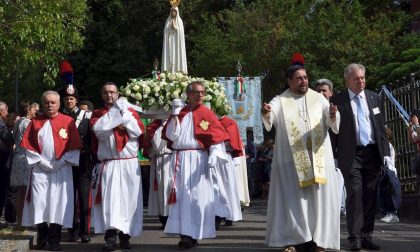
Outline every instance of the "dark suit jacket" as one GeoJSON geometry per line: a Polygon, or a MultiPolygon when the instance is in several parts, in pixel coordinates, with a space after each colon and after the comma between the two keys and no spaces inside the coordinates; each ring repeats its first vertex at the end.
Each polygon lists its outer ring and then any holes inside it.
{"type": "MultiPolygon", "coordinates": [[[[356,127],[348,91],[347,89],[331,97],[330,102],[337,106],[341,120],[338,134],[332,137],[336,139],[332,140],[334,155],[338,160],[338,165],[344,175],[349,174],[350,170],[352,166],[356,151],[356,127]]],[[[378,147],[381,160],[381,163],[383,163],[384,156],[390,156],[389,145],[385,131],[385,127],[384,112],[381,100],[378,94],[366,89],[364,90],[366,97],[370,113],[370,120],[372,124],[374,134],[378,147]],[[372,110],[377,107],[381,112],[375,115],[372,110]]]]}

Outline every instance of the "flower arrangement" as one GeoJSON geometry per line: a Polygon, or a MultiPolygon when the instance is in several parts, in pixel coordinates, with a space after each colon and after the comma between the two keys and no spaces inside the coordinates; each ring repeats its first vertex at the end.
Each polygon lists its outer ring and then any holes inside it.
{"type": "Polygon", "coordinates": [[[139,106],[146,110],[153,108],[160,108],[166,111],[170,111],[173,99],[181,99],[185,101],[187,98],[185,91],[187,84],[195,81],[199,81],[203,83],[206,88],[206,93],[204,103],[219,115],[226,115],[231,113],[231,108],[228,102],[223,85],[218,83],[216,79],[211,80],[206,80],[203,78],[190,77],[181,73],[160,73],[159,78],[147,79],[130,79],[126,86],[120,88],[121,94],[126,97],[130,102],[139,106]]]}

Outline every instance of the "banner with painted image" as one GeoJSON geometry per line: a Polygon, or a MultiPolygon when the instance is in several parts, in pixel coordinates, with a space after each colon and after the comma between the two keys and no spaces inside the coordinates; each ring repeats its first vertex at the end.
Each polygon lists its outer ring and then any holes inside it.
{"type": "Polygon", "coordinates": [[[261,77],[219,77],[218,82],[224,85],[227,98],[232,109],[232,113],[228,116],[237,121],[240,131],[241,137],[244,143],[246,142],[246,132],[247,128],[252,128],[254,135],[254,142],[257,144],[262,143],[264,139],[260,109],[261,111],[261,77]]]}

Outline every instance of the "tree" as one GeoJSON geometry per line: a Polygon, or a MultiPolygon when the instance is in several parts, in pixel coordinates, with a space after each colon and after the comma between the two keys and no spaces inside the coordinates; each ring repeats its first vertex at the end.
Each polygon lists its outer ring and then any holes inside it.
{"type": "Polygon", "coordinates": [[[266,0],[261,0],[246,4],[239,2],[234,8],[222,11],[216,15],[207,15],[203,24],[191,38],[195,46],[190,53],[195,60],[192,69],[199,75],[230,75],[235,74],[233,66],[238,59],[242,61],[246,75],[259,75],[264,72],[268,72],[264,87],[264,93],[269,97],[279,93],[279,89],[285,84],[284,72],[290,63],[290,57],[294,52],[299,51],[304,55],[311,80],[322,78],[329,78],[335,83],[335,87],[339,89],[343,86],[342,75],[344,67],[351,62],[358,62],[364,64],[367,68],[368,83],[375,84],[377,71],[380,66],[386,64],[395,54],[395,39],[404,29],[408,19],[407,15],[398,10],[380,12],[367,15],[364,7],[357,1],[338,1],[326,0],[322,1],[266,0]]]}
{"type": "Polygon", "coordinates": [[[17,72],[19,77],[24,73],[33,72],[42,73],[41,78],[34,78],[42,81],[41,87],[45,87],[53,84],[58,72],[58,64],[65,54],[78,49],[83,45],[83,38],[81,31],[83,30],[86,18],[86,5],[84,0],[63,0],[59,1],[37,0],[26,1],[24,0],[0,0],[0,83],[1,97],[10,92],[10,85],[17,72]]]}

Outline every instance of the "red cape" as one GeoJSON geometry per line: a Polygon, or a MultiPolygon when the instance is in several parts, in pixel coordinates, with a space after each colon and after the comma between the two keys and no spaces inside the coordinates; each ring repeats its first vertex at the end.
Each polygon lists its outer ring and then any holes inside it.
{"type": "MultiPolygon", "coordinates": [[[[178,117],[180,122],[182,122],[182,120],[187,113],[191,112],[193,113],[194,133],[195,138],[200,145],[204,149],[209,149],[211,145],[217,144],[225,141],[230,139],[229,138],[225,130],[219,121],[215,113],[204,105],[199,105],[198,107],[192,110],[190,106],[185,106],[181,111],[178,117]]],[[[167,123],[163,129],[162,138],[168,141],[168,148],[172,149],[172,142],[166,137],[166,133],[167,123]]],[[[171,120],[172,116],[168,119],[171,120]]]]}
{"type": "Polygon", "coordinates": [[[226,116],[222,116],[224,117],[220,118],[220,122],[224,128],[225,128],[228,133],[230,144],[233,150],[231,153],[232,157],[236,157],[243,156],[243,144],[241,139],[240,134],[239,128],[236,121],[226,116]]]}
{"type": "Polygon", "coordinates": [[[151,146],[151,142],[154,137],[156,131],[163,123],[164,122],[160,119],[154,119],[146,128],[146,133],[144,134],[143,149],[142,153],[144,157],[145,157],[150,159],[149,153],[151,146]]]}
{"type": "Polygon", "coordinates": [[[49,119],[52,128],[52,132],[53,136],[54,144],[55,155],[56,159],[61,159],[62,155],[66,152],[73,150],[80,149],[82,146],[79,134],[74,121],[72,117],[59,113],[56,117],[50,118],[44,115],[39,116],[31,120],[29,125],[24,134],[21,144],[22,147],[28,150],[36,152],[40,154],[42,151],[39,145],[38,140],[38,134],[40,130],[49,119]]]}
{"type": "MultiPolygon", "coordinates": [[[[118,152],[122,151],[127,143],[129,138],[128,134],[125,130],[121,130],[121,129],[117,127],[113,129],[114,135],[116,142],[116,148],[118,152]]],[[[93,111],[90,121],[91,128],[93,128],[93,126],[97,121],[97,120],[103,116],[109,111],[110,107],[106,106],[105,107],[93,111]]],[[[144,125],[136,111],[130,108],[127,110],[129,110],[137,121],[138,124],[142,132],[142,135],[145,131],[144,125]]],[[[92,150],[95,155],[96,155],[98,147],[98,143],[95,135],[93,131],[92,133],[95,137],[92,138],[92,150]]]]}

